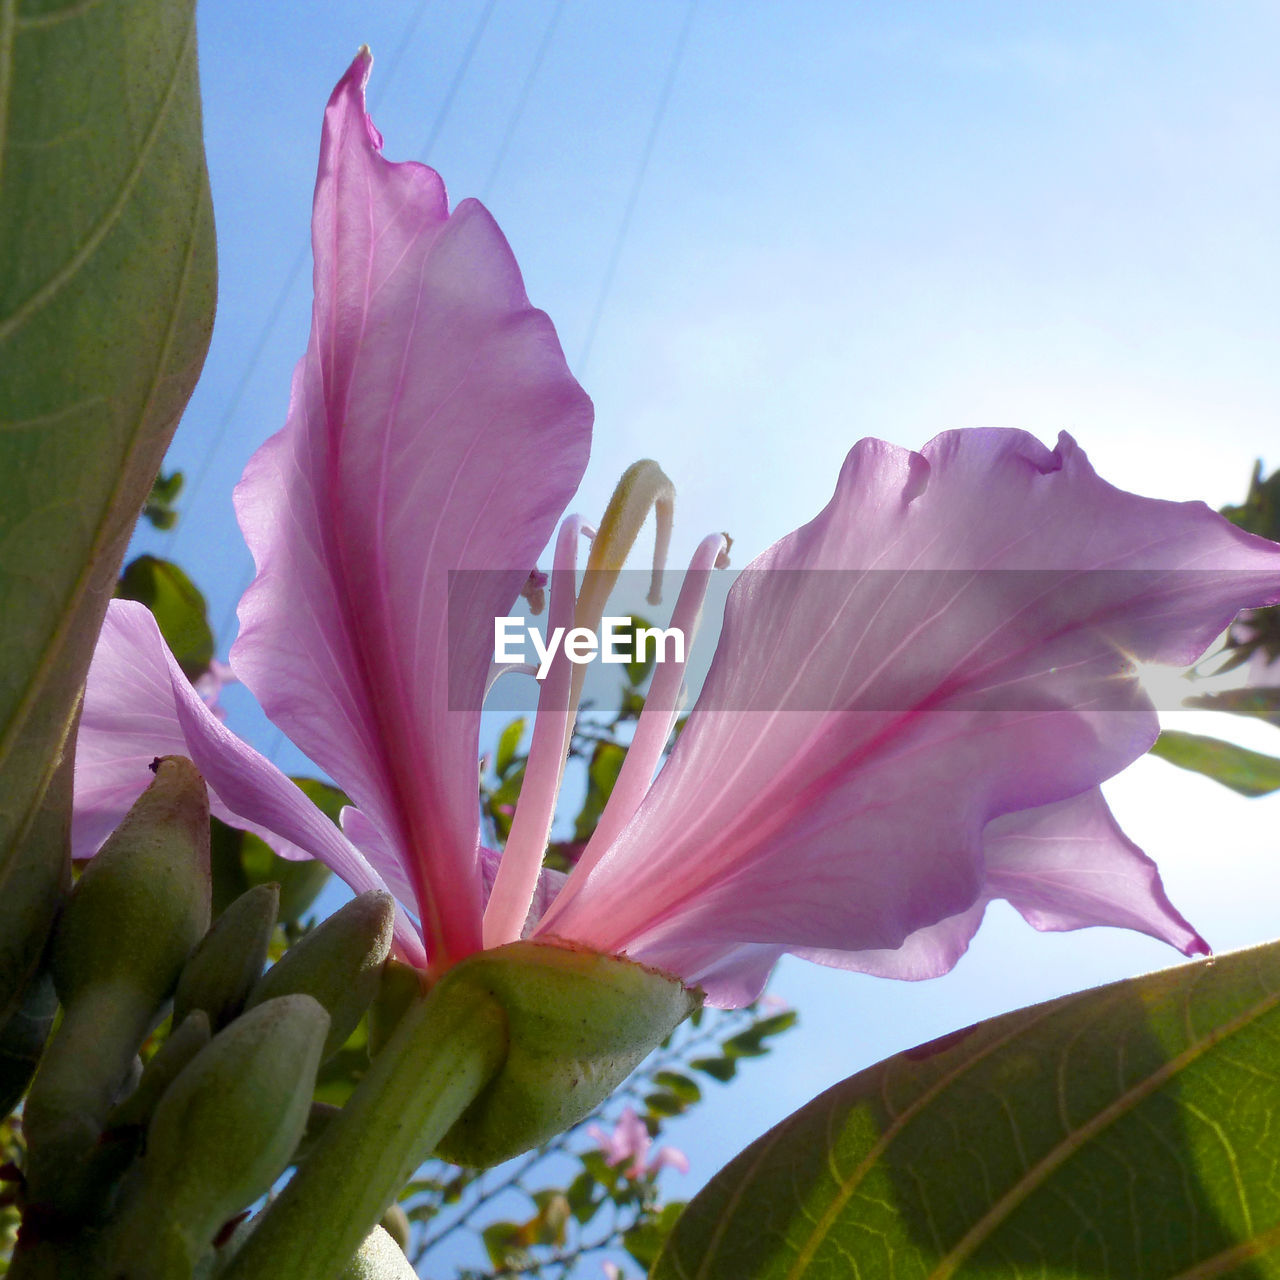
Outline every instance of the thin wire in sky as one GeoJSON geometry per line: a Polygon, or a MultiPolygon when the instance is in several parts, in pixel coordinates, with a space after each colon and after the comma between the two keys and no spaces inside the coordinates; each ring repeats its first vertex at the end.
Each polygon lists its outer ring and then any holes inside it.
{"type": "Polygon", "coordinates": [[[424,160],[428,158],[442,130],[453,104],[454,100],[486,29],[497,0],[487,0],[440,108],[426,141],[421,149],[420,154],[424,160]]]}
{"type": "MultiPolygon", "coordinates": [[[[188,511],[193,509],[195,499],[204,484],[214,457],[219,453],[228,429],[235,416],[282,314],[286,303],[309,257],[310,243],[308,236],[299,247],[263,323],[247,360],[209,440],[187,489],[185,503],[188,511]]],[[[416,32],[431,0],[419,0],[388,61],[386,74],[375,87],[374,101],[379,101],[395,73],[408,46],[416,32]]],[[[170,556],[186,524],[180,520],[165,536],[165,551],[170,556]]],[[[224,634],[231,623],[228,619],[218,634],[224,634]]]]}
{"type": "Polygon", "coordinates": [[[556,0],[551,18],[546,27],[533,61],[524,81],[516,104],[492,166],[480,193],[481,202],[487,201],[525,111],[532,91],[564,9],[564,0],[556,0]]]}
{"type": "MultiPolygon", "coordinates": [[[[309,255],[309,241],[301,246],[251,354],[250,359],[216,431],[188,497],[189,504],[207,474],[211,458],[221,443],[230,420],[259,362],[288,297],[309,255]]],[[[497,0],[486,1],[452,81],[438,110],[421,153],[427,155],[443,129],[455,98],[486,28],[497,0]]],[[[422,0],[388,61],[389,71],[378,87],[380,93],[384,93],[407,45],[415,32],[430,0],[422,0]]],[[[218,636],[228,635],[235,620],[239,598],[252,580],[253,572],[251,568],[242,573],[231,601],[224,613],[217,631],[218,636]]]]}
{"type": "Polygon", "coordinates": [[[654,114],[633,183],[615,239],[576,367],[575,373],[580,379],[585,371],[608,299],[658,136],[683,58],[697,5],[697,0],[689,0],[683,24],[672,50],[665,79],[655,107],[654,114]]]}

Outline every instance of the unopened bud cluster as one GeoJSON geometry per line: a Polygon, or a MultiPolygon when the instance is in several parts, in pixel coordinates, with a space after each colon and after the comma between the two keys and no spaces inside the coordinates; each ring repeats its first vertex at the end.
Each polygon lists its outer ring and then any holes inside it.
{"type": "Polygon", "coordinates": [[[292,1162],[308,1122],[317,1069],[349,1036],[377,992],[380,973],[390,948],[394,906],[386,893],[365,893],[308,934],[264,973],[281,897],[275,884],[254,886],[231,903],[210,929],[209,809],[205,784],[189,760],[170,756],[155,762],[155,779],[80,877],[65,905],[50,947],[50,972],[62,1014],[30,1086],[22,1116],[27,1149],[23,1227],[9,1274],[17,1280],[60,1275],[106,1280],[167,1280],[216,1274],[236,1246],[235,1220],[269,1191],[292,1162]],[[138,1054],[168,1015],[169,1034],[143,1067],[138,1054]]]}

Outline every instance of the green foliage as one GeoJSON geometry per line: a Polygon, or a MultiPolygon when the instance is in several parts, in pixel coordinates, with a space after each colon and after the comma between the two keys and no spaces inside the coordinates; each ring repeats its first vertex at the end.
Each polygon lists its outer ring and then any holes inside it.
{"type": "Polygon", "coordinates": [[[587,792],[581,809],[575,822],[574,839],[580,842],[585,841],[595,829],[608,798],[611,794],[626,756],[626,748],[613,741],[597,741],[591,753],[587,771],[587,792]]]}
{"type": "Polygon", "coordinates": [[[205,598],[182,569],[173,563],[148,555],[140,555],[125,567],[116,587],[116,597],[138,601],[146,605],[154,615],[165,640],[186,676],[193,681],[207,670],[214,656],[214,638],[208,619],[205,598]]]}
{"type": "MultiPolygon", "coordinates": [[[[193,0],[155,0],[149,3],[5,5],[0,23],[0,352],[0,543],[13,550],[0,565],[0,916],[0,1024],[6,1021],[40,954],[65,878],[65,844],[38,835],[42,800],[66,740],[95,639],[129,536],[205,356],[213,320],[216,249],[200,127],[193,0]]],[[[47,821],[55,831],[62,820],[62,801],[47,821]]]]}
{"type": "Polygon", "coordinates": [[[143,508],[142,515],[154,528],[163,531],[173,529],[178,517],[176,502],[184,483],[184,474],[180,471],[176,470],[166,474],[162,472],[157,475],[143,508]]]}
{"type": "MultiPolygon", "coordinates": [[[[282,858],[257,836],[234,829],[215,819],[212,824],[211,849],[214,916],[218,916],[235,900],[252,887],[272,883],[280,885],[279,919],[287,937],[296,938],[303,932],[300,923],[330,878],[330,871],[321,863],[312,859],[295,860],[282,858]]],[[[335,822],[342,807],[349,802],[345,794],[331,785],[312,778],[292,778],[294,782],[335,822]]]]}
{"type": "Polygon", "coordinates": [[[1182,768],[1203,774],[1245,796],[1254,797],[1268,794],[1280,789],[1280,760],[1210,736],[1168,730],[1163,732],[1151,749],[1152,754],[1182,768]]]}
{"type": "Polygon", "coordinates": [[[520,717],[505,726],[499,737],[494,756],[494,772],[501,779],[506,777],[517,758],[516,753],[524,735],[526,724],[525,718],[520,717]]]}
{"type": "Polygon", "coordinates": [[[1262,462],[1258,460],[1255,464],[1246,496],[1243,504],[1221,508],[1221,514],[1239,527],[1251,533],[1274,540],[1280,540],[1280,470],[1264,478],[1262,462]]]}
{"type": "Polygon", "coordinates": [[[1280,1188],[1273,1177],[1275,1117],[1280,1113],[1280,1067],[1274,1049],[1280,1030],[1280,943],[1096,989],[996,1018],[887,1060],[829,1090],[743,1152],[693,1200],[653,1271],[654,1280],[697,1275],[705,1280],[835,1277],[1124,1277],[1128,1280],[1166,1280],[1174,1276],[1274,1275],[1248,1259],[1272,1251],[1280,1240],[1280,1188]]]}

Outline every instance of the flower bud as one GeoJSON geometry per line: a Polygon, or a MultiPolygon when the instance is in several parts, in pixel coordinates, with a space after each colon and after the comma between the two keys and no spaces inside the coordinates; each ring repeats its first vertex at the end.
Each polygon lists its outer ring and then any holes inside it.
{"type": "Polygon", "coordinates": [[[214,1237],[222,1224],[266,1193],[286,1167],[306,1123],[315,1076],[329,1020],[317,1001],[302,994],[263,1002],[219,1032],[182,1071],[161,1098],[149,1127],[139,1182],[120,1219],[113,1246],[114,1269],[109,1273],[120,1280],[166,1280],[183,1266],[189,1271],[211,1250],[214,1237]]]}
{"type": "Polygon", "coordinates": [[[177,1025],[193,1010],[204,1010],[213,1030],[218,1031],[240,1013],[265,967],[279,903],[279,886],[273,882],[256,886],[236,898],[216,921],[184,966],[174,996],[173,1025],[177,1025]]]}
{"type": "Polygon", "coordinates": [[[185,961],[209,926],[210,908],[208,800],[203,780],[189,759],[171,755],[155,762],[156,777],[82,874],[57,926],[51,964],[59,998],[66,1007],[73,1006],[82,990],[116,981],[136,989],[155,1009],[169,996],[185,961]]]}
{"type": "Polygon", "coordinates": [[[381,970],[390,950],[394,918],[394,901],[387,892],[372,890],[358,896],[293,945],[254,987],[247,1003],[250,1009],[266,1000],[295,992],[310,995],[325,1008],[332,1020],[322,1056],[327,1058],[345,1042],[378,992],[381,970]]]}
{"type": "Polygon", "coordinates": [[[623,958],[556,943],[522,941],[474,955],[449,972],[441,981],[464,983],[501,1005],[507,1017],[509,1045],[504,1065],[439,1144],[437,1155],[460,1164],[486,1168],[544,1143],[587,1116],[702,1000],[701,994],[670,975],[623,958]]]}
{"type": "Polygon", "coordinates": [[[137,1088],[113,1109],[108,1118],[108,1129],[113,1130],[146,1125],[167,1088],[193,1058],[201,1051],[211,1038],[211,1028],[208,1016],[202,1009],[191,1013],[172,1031],[146,1066],[137,1088]]]}
{"type": "Polygon", "coordinates": [[[52,978],[64,1008],[62,1021],[42,1059],[25,1106],[24,1127],[29,1142],[28,1187],[31,1201],[66,1217],[81,1212],[92,1189],[85,1181],[85,1160],[99,1138],[107,1114],[126,1080],[138,1049],[175,984],[185,960],[209,925],[208,794],[195,766],[180,756],[156,761],[156,777],[80,877],[55,931],[51,959],[52,978]]]}
{"type": "Polygon", "coordinates": [[[375,1226],[363,1242],[352,1260],[341,1274],[340,1280],[416,1280],[416,1274],[402,1250],[391,1235],[380,1226],[375,1226]]]}

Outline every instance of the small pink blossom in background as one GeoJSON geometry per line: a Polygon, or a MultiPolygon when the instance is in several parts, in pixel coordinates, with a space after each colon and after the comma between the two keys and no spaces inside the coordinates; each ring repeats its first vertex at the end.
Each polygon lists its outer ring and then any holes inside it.
{"type": "Polygon", "coordinates": [[[664,1167],[671,1167],[682,1173],[689,1173],[689,1162],[684,1153],[671,1146],[662,1146],[652,1159],[648,1158],[652,1140],[647,1127],[631,1106],[624,1108],[612,1131],[607,1132],[595,1123],[588,1126],[587,1133],[599,1146],[610,1168],[630,1161],[623,1174],[632,1180],[655,1175],[664,1167]]]}
{"type": "MultiPolygon", "coordinates": [[[[395,941],[406,960],[439,972],[478,950],[523,936],[630,956],[701,986],[714,1005],[750,1004],[782,953],[903,980],[936,977],[958,962],[992,900],[1005,899],[1041,931],[1108,925],[1142,931],[1192,955],[1208,946],[1166,897],[1154,863],[1119,831],[1098,787],[1150,748],[1159,724],[1134,672],[1139,663],[1191,664],[1243,609],[1280,601],[1280,546],[1238,530],[1203,504],[1151,500],[1111,487],[1066,433],[1051,447],[1018,430],[947,431],[916,451],[868,438],[853,445],[822,511],[754,559],[731,589],[710,674],[670,759],[655,777],[672,726],[682,668],[663,663],[601,822],[568,878],[540,870],[577,700],[562,653],[545,680],[513,833],[503,854],[484,848],[477,804],[480,710],[491,673],[493,618],[509,614],[554,535],[549,622],[572,622],[582,516],[561,517],[586,467],[593,410],[566,365],[550,319],[530,305],[509,246],[485,209],[467,199],[450,211],[440,176],[421,164],[388,162],[363,102],[370,57],[363,50],[335,89],[325,114],[313,217],[315,299],[310,340],[296,371],[286,425],[249,460],[235,508],[258,571],[241,602],[231,665],[273,721],[352,798],[338,831],[275,766],[227,730],[186,682],[143,605],[112,601],[88,682],[77,752],[74,846],[91,854],[151,778],[145,766],[156,754],[187,753],[207,779],[219,818],[261,833],[287,856],[318,856],[357,890],[387,886],[402,904],[395,941]]],[[[671,623],[691,632],[726,540],[715,534],[699,543],[671,623]]]]}
{"type": "Polygon", "coordinates": [[[220,721],[225,721],[226,713],[220,702],[222,690],[228,684],[239,683],[230,665],[215,658],[210,663],[208,669],[194,681],[194,688],[201,698],[220,721]]]}

